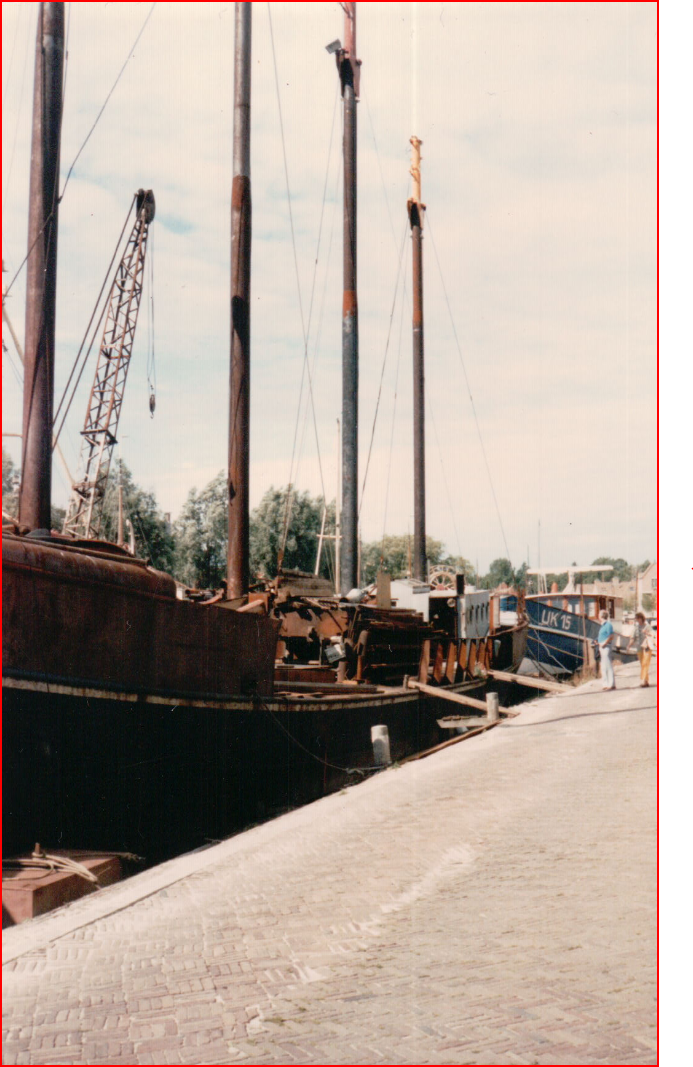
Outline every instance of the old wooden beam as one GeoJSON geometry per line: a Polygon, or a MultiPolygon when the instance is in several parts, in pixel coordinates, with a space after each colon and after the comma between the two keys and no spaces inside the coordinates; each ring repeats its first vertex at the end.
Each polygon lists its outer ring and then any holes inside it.
{"type": "Polygon", "coordinates": [[[408,684],[410,688],[415,688],[426,695],[432,697],[444,699],[454,703],[472,707],[487,712],[487,706],[485,702],[465,695],[465,694],[452,692],[443,687],[436,687],[427,685],[410,679],[408,684]]]}
{"type": "Polygon", "coordinates": [[[521,685],[542,690],[557,692],[566,692],[571,691],[573,687],[565,685],[561,683],[541,678],[537,678],[525,675],[520,675],[493,669],[489,669],[487,672],[489,676],[498,680],[516,682],[521,685]]]}

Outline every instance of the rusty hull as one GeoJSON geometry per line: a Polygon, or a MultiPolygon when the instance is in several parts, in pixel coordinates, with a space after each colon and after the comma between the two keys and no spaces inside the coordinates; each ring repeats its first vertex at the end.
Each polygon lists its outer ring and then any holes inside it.
{"type": "Polygon", "coordinates": [[[54,543],[3,533],[3,674],[30,680],[170,695],[198,694],[226,696],[247,695],[271,697],[278,624],[272,619],[238,613],[218,606],[176,600],[174,579],[135,560],[101,555],[60,542],[54,543]]]}

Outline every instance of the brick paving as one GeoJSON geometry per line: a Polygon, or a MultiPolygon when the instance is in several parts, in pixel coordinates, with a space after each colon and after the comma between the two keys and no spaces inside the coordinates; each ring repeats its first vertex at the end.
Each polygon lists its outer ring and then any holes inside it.
{"type": "Polygon", "coordinates": [[[371,780],[192,856],[183,857],[7,933],[4,946],[4,1064],[573,1064],[654,1064],[656,1060],[656,689],[638,689],[636,667],[618,672],[616,692],[602,693],[598,683],[525,705],[517,719],[425,759],[389,769],[371,780]]]}

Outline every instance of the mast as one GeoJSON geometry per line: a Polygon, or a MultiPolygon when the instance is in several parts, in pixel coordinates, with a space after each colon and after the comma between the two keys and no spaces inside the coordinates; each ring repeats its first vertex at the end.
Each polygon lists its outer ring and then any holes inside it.
{"type": "Polygon", "coordinates": [[[58,191],[64,48],[64,3],[40,3],[39,7],[35,59],[28,241],[22,457],[21,482],[19,497],[19,521],[32,529],[50,529],[52,436],[54,380],[58,214],[58,191]]]}
{"type": "Polygon", "coordinates": [[[249,582],[249,443],[250,421],[250,271],[251,247],[250,116],[251,63],[251,3],[235,3],[235,34],[233,164],[231,249],[231,319],[228,490],[227,598],[236,599],[247,595],[249,582]]]}
{"type": "Polygon", "coordinates": [[[414,532],[413,577],[422,582],[427,579],[425,517],[425,428],[423,296],[422,231],[425,206],[421,201],[420,147],[422,143],[414,134],[410,139],[412,147],[411,173],[413,181],[412,197],[408,200],[407,207],[412,236],[413,273],[413,405],[414,427],[414,532]]]}
{"type": "Polygon", "coordinates": [[[346,593],[358,584],[358,328],[356,212],[357,207],[356,162],[357,119],[356,104],[359,94],[360,62],[356,57],[356,3],[341,3],[345,13],[345,43],[336,42],[327,49],[335,52],[343,101],[344,126],[343,141],[344,173],[342,359],[342,502],[341,517],[342,539],[340,558],[341,592],[346,593]]]}

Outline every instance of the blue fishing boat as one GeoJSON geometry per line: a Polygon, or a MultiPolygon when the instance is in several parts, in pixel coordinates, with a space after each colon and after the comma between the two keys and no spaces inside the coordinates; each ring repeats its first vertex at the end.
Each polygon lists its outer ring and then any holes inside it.
{"type": "Polygon", "coordinates": [[[530,594],[525,600],[525,608],[529,621],[526,657],[543,672],[553,674],[572,674],[587,667],[595,666],[598,654],[595,650],[600,626],[599,611],[607,611],[615,629],[613,653],[617,659],[630,661],[635,656],[625,651],[629,639],[620,633],[620,625],[623,618],[623,602],[621,597],[598,594],[584,594],[576,592],[530,594]]]}

